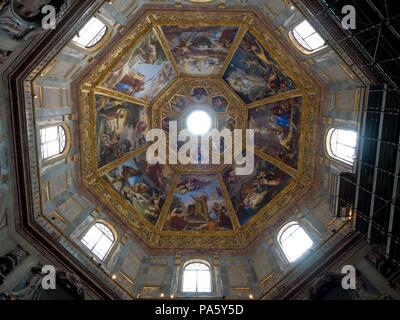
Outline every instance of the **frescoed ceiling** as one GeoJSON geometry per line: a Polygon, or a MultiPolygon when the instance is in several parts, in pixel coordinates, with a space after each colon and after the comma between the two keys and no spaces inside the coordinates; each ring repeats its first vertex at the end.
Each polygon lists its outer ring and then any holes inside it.
{"type": "Polygon", "coordinates": [[[105,206],[129,226],[148,246],[156,248],[176,248],[233,249],[244,248],[267,227],[269,223],[299,199],[311,186],[314,175],[314,156],[315,122],[320,96],[318,87],[299,64],[276,38],[274,34],[255,13],[174,11],[148,11],[137,24],[122,37],[81,83],[80,127],[82,162],[82,180],[89,191],[105,206]],[[146,160],[146,153],[151,143],[146,141],[146,135],[151,128],[162,128],[169,138],[170,120],[177,120],[178,130],[185,129],[187,114],[196,109],[204,110],[212,117],[211,129],[253,129],[255,141],[254,169],[250,175],[236,175],[235,163],[205,164],[183,164],[179,163],[151,164],[146,160]]]}

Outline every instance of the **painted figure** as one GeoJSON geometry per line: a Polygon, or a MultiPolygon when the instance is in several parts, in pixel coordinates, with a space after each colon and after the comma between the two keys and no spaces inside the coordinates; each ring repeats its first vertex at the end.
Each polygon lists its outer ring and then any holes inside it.
{"type": "Polygon", "coordinates": [[[146,100],[153,100],[165,87],[175,77],[172,66],[167,59],[163,50],[153,32],[149,32],[125,57],[120,60],[109,75],[102,81],[101,85],[106,87],[134,97],[146,100]]]}
{"type": "Polygon", "coordinates": [[[229,49],[236,35],[238,27],[189,27],[185,28],[174,26],[165,26],[163,31],[168,41],[169,46],[181,72],[194,76],[217,75],[221,70],[229,49]]]}
{"type": "Polygon", "coordinates": [[[288,184],[290,177],[284,172],[260,158],[256,157],[255,169],[252,175],[244,176],[236,176],[234,170],[234,166],[229,167],[224,173],[223,176],[224,182],[229,193],[240,223],[244,224],[250,219],[271,200],[273,196],[284,188],[288,184]]]}
{"type": "Polygon", "coordinates": [[[229,66],[224,75],[224,79],[241,98],[247,103],[251,103],[268,97],[274,95],[295,89],[294,83],[286,73],[282,71],[269,54],[250,33],[247,33],[243,39],[231,61],[229,66]]]}
{"type": "Polygon", "coordinates": [[[295,168],[298,166],[298,153],[300,134],[300,109],[302,98],[292,98],[275,103],[254,108],[249,111],[249,128],[254,129],[255,133],[255,146],[272,156],[295,168]]]}
{"type": "Polygon", "coordinates": [[[203,230],[207,231],[214,230],[221,230],[232,229],[231,222],[220,187],[215,176],[204,176],[196,177],[190,176],[183,176],[178,183],[164,228],[171,231],[186,230],[203,230]]]}
{"type": "Polygon", "coordinates": [[[145,152],[112,170],[103,177],[120,195],[132,205],[137,212],[154,225],[157,221],[165,201],[166,196],[169,190],[170,186],[171,177],[173,173],[169,167],[160,164],[150,165],[146,162],[145,152]]]}
{"type": "Polygon", "coordinates": [[[97,95],[96,98],[97,122],[96,126],[98,146],[98,165],[103,166],[119,158],[138,147],[146,143],[145,136],[149,127],[149,120],[148,111],[143,107],[103,96],[97,95]]]}

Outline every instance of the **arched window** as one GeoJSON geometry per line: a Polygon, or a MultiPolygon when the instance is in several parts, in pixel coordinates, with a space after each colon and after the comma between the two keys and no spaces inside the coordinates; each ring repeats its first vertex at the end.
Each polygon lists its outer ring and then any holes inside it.
{"type": "Polygon", "coordinates": [[[103,260],[109,252],[115,240],[114,234],[107,226],[102,223],[96,223],[90,228],[82,239],[82,243],[94,254],[99,258],[103,260]]]}
{"type": "Polygon", "coordinates": [[[328,132],[326,144],[327,150],[329,155],[339,160],[351,165],[353,164],[355,156],[357,140],[357,132],[351,130],[332,128],[328,132]]]}
{"type": "Polygon", "coordinates": [[[211,273],[210,268],[207,264],[199,262],[193,262],[186,265],[183,272],[183,279],[182,292],[189,293],[209,293],[212,291],[211,287],[211,273]]]}
{"type": "Polygon", "coordinates": [[[313,241],[304,230],[297,222],[291,222],[282,227],[278,234],[278,240],[279,244],[283,251],[288,261],[291,263],[295,261],[307,252],[313,245],[313,241]]]}
{"type": "Polygon", "coordinates": [[[48,159],[55,156],[63,153],[65,149],[66,145],[66,134],[65,130],[63,126],[53,126],[40,129],[41,156],[42,160],[48,159]]]}
{"type": "Polygon", "coordinates": [[[309,23],[309,22],[305,20],[295,27],[292,32],[294,38],[300,46],[310,53],[318,50],[325,46],[325,42],[324,40],[309,23]]]}
{"type": "Polygon", "coordinates": [[[79,32],[73,39],[74,42],[83,47],[89,49],[95,46],[105,36],[107,29],[106,25],[96,18],[92,17],[84,26],[79,32]]]}

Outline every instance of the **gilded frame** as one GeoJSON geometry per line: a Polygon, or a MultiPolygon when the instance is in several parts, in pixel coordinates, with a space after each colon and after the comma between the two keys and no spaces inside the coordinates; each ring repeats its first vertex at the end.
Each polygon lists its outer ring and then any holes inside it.
{"type": "Polygon", "coordinates": [[[81,83],[79,107],[80,117],[80,140],[82,146],[92,146],[81,148],[82,182],[96,197],[101,202],[124,221],[148,246],[160,249],[192,248],[207,249],[243,249],[263,232],[270,222],[272,217],[287,209],[306,192],[312,187],[315,168],[315,147],[318,112],[321,98],[321,93],[319,87],[303,68],[287,50],[272,32],[254,12],[222,12],[190,10],[181,11],[163,10],[147,10],[132,30],[128,31],[99,64],[81,83]],[[223,94],[229,101],[231,106],[236,106],[229,113],[235,113],[237,124],[240,128],[247,128],[248,109],[294,97],[302,97],[300,146],[298,168],[294,169],[262,151],[256,149],[256,155],[288,173],[292,178],[291,182],[250,220],[245,225],[240,226],[228,193],[222,180],[223,166],[202,171],[205,174],[216,173],[232,220],[233,230],[213,232],[193,231],[163,231],[162,226],[170,205],[175,187],[181,174],[197,172],[198,167],[184,168],[179,165],[172,167],[177,172],[172,181],[173,187],[167,196],[157,223],[153,226],[117,196],[116,192],[101,179],[101,175],[128,159],[144,151],[146,147],[140,147],[102,168],[97,168],[95,113],[94,96],[100,94],[151,108],[151,122],[154,127],[159,127],[164,115],[164,109],[170,99],[176,94],[187,94],[188,89],[195,86],[209,87],[213,94],[223,94]],[[152,102],[146,102],[99,86],[100,81],[112,70],[115,63],[131,49],[138,40],[150,30],[154,31],[174,70],[176,77],[152,102]],[[175,61],[169,49],[161,27],[165,25],[194,26],[239,26],[238,32],[228,53],[221,73],[217,76],[200,77],[195,78],[180,74],[175,61]],[[288,75],[293,79],[297,89],[280,94],[246,105],[222,78],[222,77],[247,30],[251,32],[254,36],[288,75]]]}

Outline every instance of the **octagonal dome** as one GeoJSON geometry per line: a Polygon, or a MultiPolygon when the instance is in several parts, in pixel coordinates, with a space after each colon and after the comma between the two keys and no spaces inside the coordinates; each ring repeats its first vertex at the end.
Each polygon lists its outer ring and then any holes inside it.
{"type": "Polygon", "coordinates": [[[175,248],[232,249],[244,248],[263,231],[310,188],[314,173],[313,145],[317,104],[319,97],[318,87],[255,13],[182,11],[178,14],[174,11],[153,11],[147,10],[136,24],[119,39],[112,50],[81,81],[80,124],[83,184],[99,201],[126,224],[149,247],[171,249],[175,248]],[[145,137],[149,129],[160,128],[168,133],[170,121],[177,121],[179,130],[185,128],[185,119],[191,111],[201,109],[211,115],[212,129],[253,129],[255,134],[254,169],[250,175],[240,176],[235,174],[235,164],[226,163],[214,164],[149,164],[146,159],[146,151],[150,144],[145,137]]]}

